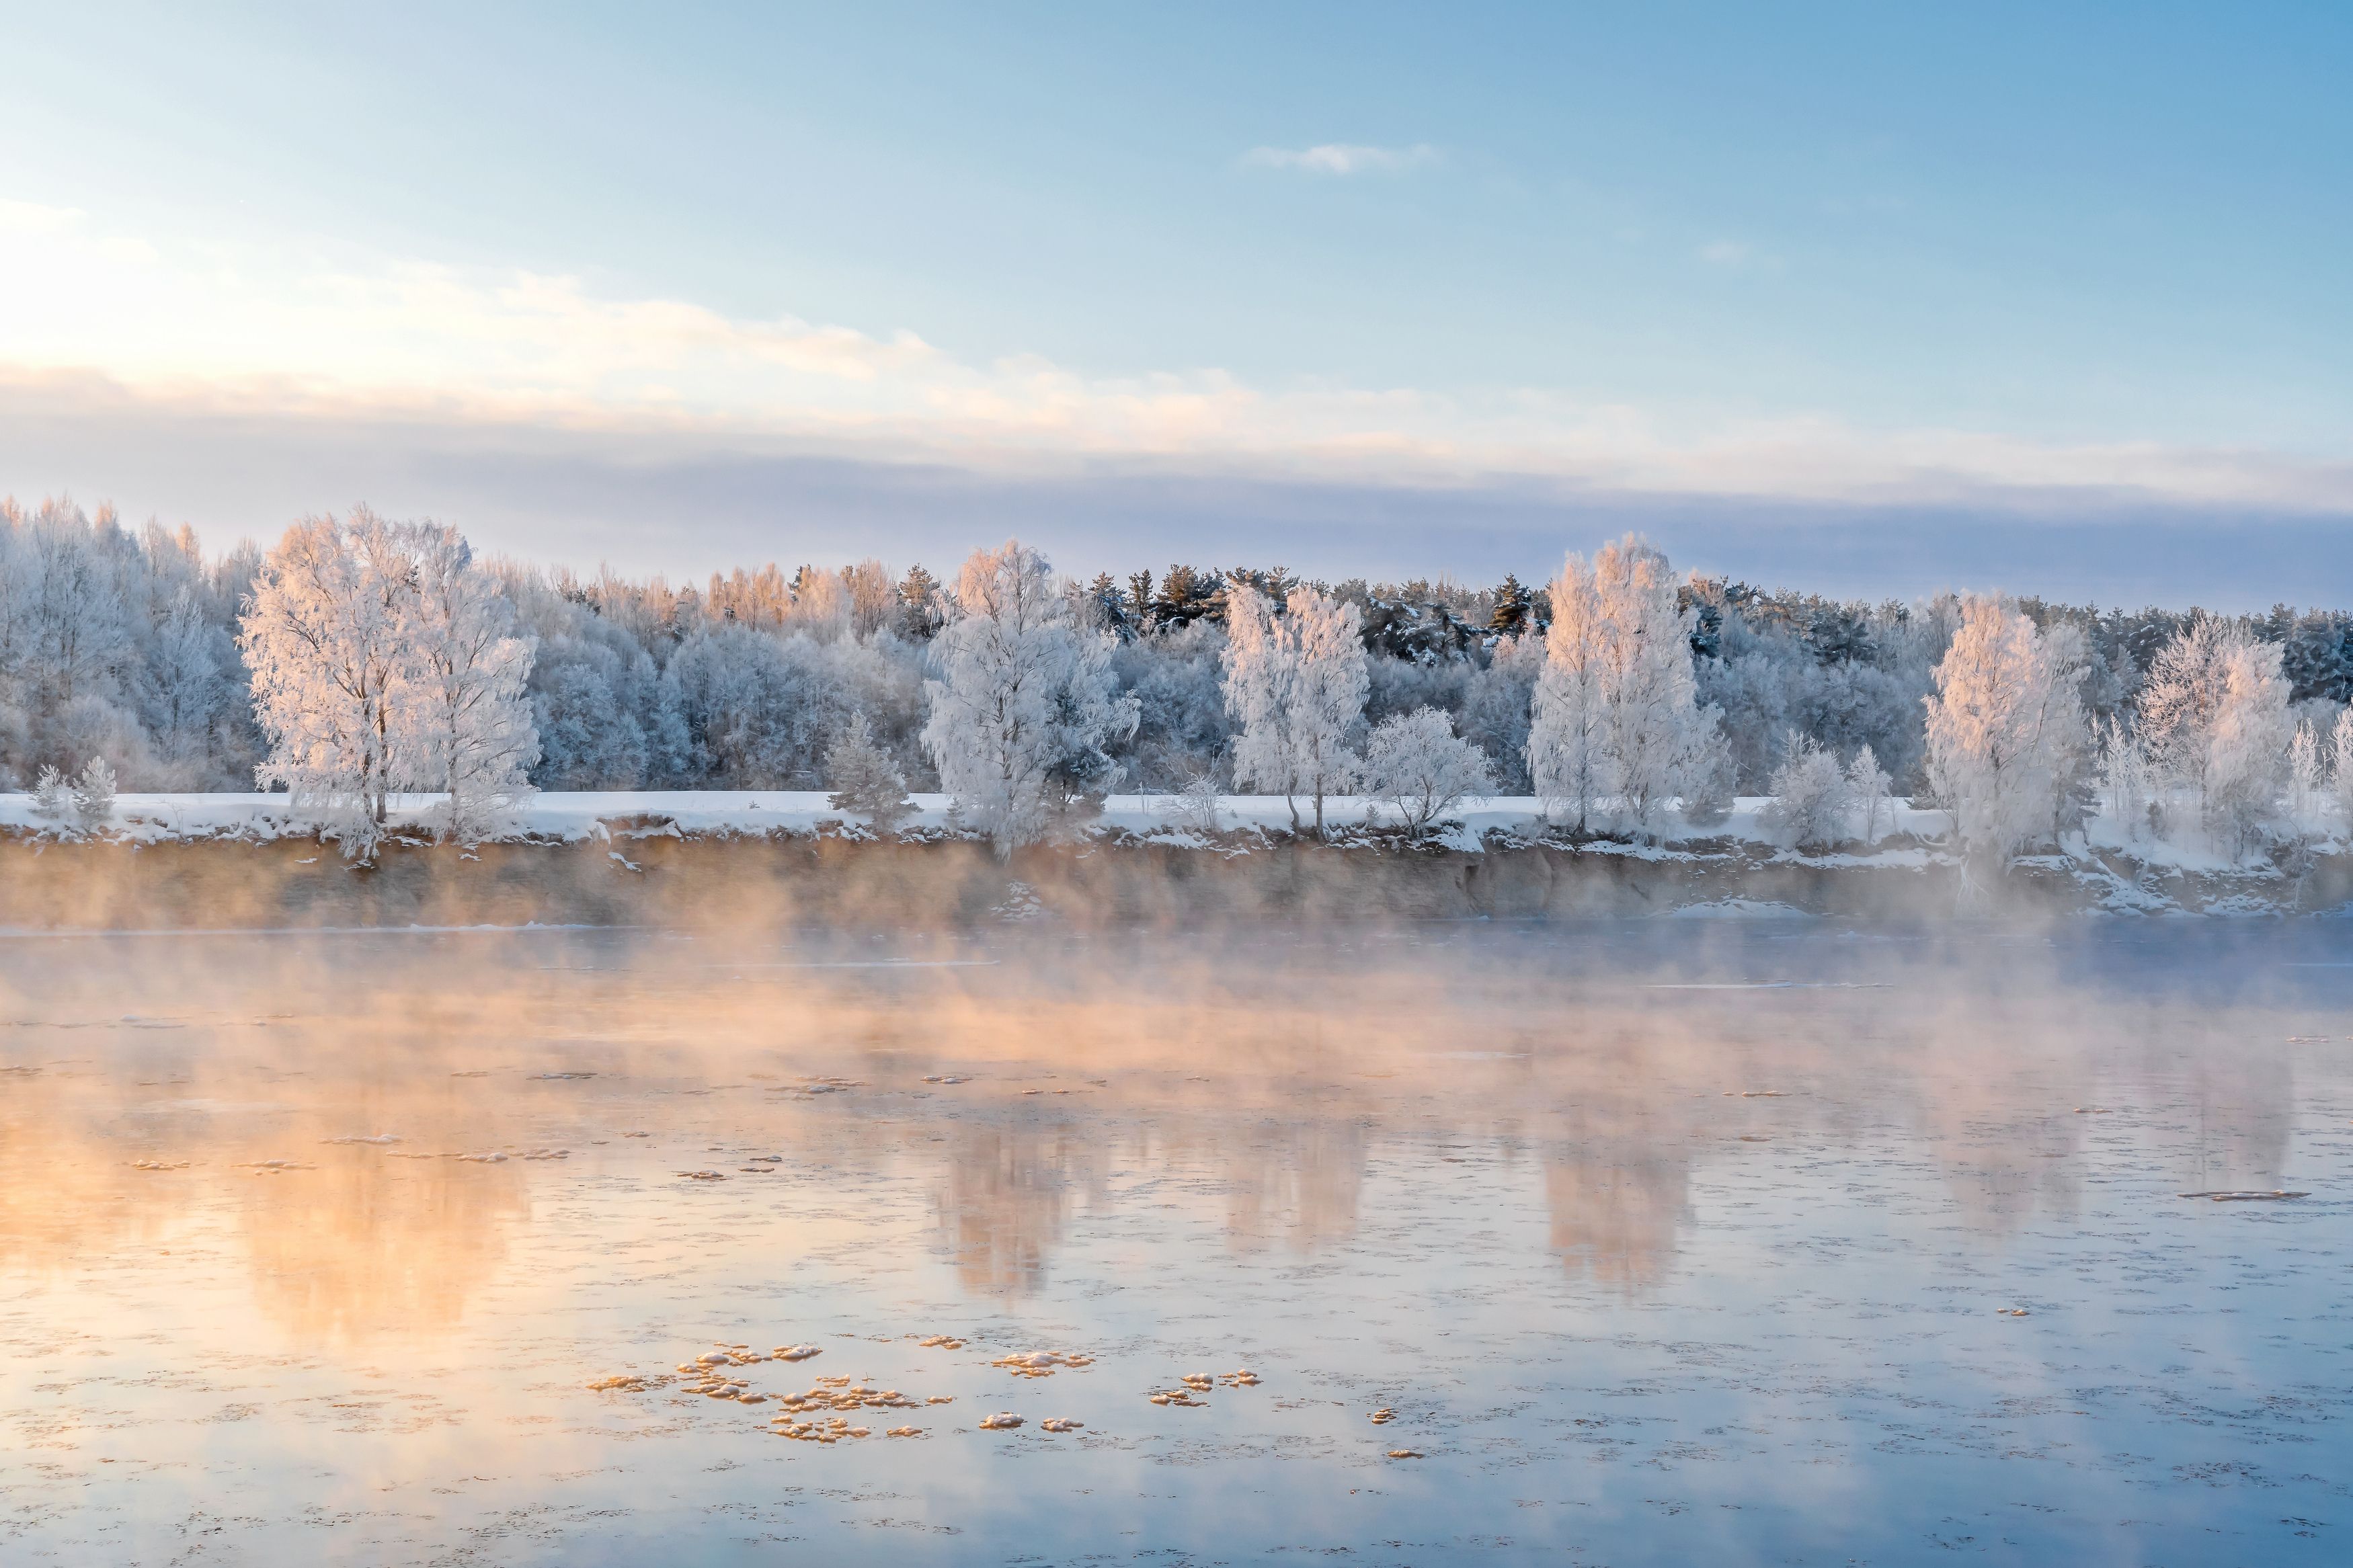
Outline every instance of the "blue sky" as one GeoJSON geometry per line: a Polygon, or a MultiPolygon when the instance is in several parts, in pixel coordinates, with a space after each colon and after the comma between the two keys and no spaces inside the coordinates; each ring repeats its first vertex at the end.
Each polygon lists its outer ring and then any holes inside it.
{"type": "MultiPolygon", "coordinates": [[[[1020,516],[1027,484],[1056,553],[1072,566],[1163,559],[1205,531],[1325,569],[1525,571],[1630,516],[1667,534],[1694,516],[1723,564],[1757,572],[1808,526],[1914,529],[1919,547],[1853,590],[1909,591],[2003,570],[2010,546],[1955,553],[1955,527],[2097,547],[2152,521],[2185,591],[2249,566],[2247,534],[2342,543],[2352,510],[2353,6],[1641,6],[495,8],[12,8],[10,110],[0,163],[0,485],[28,495],[66,488],[235,534],[355,499],[448,517],[500,547],[691,571],[749,553],[836,559],[1020,516]],[[628,508],[534,503],[520,475],[629,468],[628,508]],[[1224,498],[1215,518],[1120,501],[1155,477],[1224,498]],[[873,477],[871,504],[794,494],[809,461],[873,477]],[[1287,533],[1302,494],[1390,520],[1287,533]],[[902,505],[912,474],[935,478],[934,514],[902,505]]],[[[2038,587],[2031,546],[2009,586],[2038,587]]]]}

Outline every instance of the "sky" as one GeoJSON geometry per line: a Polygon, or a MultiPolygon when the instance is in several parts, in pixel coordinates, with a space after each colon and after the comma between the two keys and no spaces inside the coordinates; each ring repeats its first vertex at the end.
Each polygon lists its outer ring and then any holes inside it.
{"type": "Polygon", "coordinates": [[[10,86],[0,144],[0,489],[191,522],[218,542],[355,503],[458,523],[488,550],[681,574],[754,560],[931,562],[1018,531],[1071,570],[1279,563],[1319,575],[1533,575],[1626,528],[1643,530],[1686,564],[1851,595],[1961,586],[2234,606],[2353,596],[2353,7],[2338,5],[808,6],[38,6],[0,2],[10,86]]]}

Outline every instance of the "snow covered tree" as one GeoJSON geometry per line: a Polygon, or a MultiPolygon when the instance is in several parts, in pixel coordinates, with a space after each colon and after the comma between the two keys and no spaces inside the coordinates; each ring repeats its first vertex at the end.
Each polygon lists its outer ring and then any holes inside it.
{"type": "Polygon", "coordinates": [[[1799,848],[1827,848],[1846,837],[1846,817],[1851,800],[1850,784],[1834,754],[1805,734],[1793,730],[1785,733],[1783,761],[1771,776],[1771,799],[1760,814],[1760,823],[1799,848]]]}
{"type": "Polygon", "coordinates": [[[2137,732],[2152,763],[2168,784],[2189,790],[2201,820],[2207,814],[2208,768],[2212,757],[2214,729],[2223,699],[2232,650],[2252,640],[2249,634],[2213,616],[2200,616],[2182,627],[2154,657],[2137,698],[2137,732]]]}
{"type": "Polygon", "coordinates": [[[2213,712],[2204,771],[2205,819],[2210,833],[2230,841],[2234,857],[2243,855],[2267,821],[2275,816],[2294,732],[2279,645],[2243,637],[2229,639],[2222,652],[2220,698],[2213,712]]]}
{"type": "Polygon", "coordinates": [[[345,524],[329,516],[297,523],[265,559],[253,586],[239,640],[250,671],[256,714],[271,750],[258,772],[259,783],[285,785],[297,809],[318,813],[341,829],[345,856],[369,858],[381,837],[396,775],[395,745],[405,737],[402,683],[411,659],[403,602],[413,590],[411,563],[395,528],[362,508],[345,524]]]}
{"type": "Polygon", "coordinates": [[[448,833],[469,843],[533,793],[525,774],[540,759],[540,742],[526,689],[535,642],[519,631],[513,606],[492,578],[475,563],[469,543],[451,527],[422,524],[410,534],[413,589],[403,604],[404,667],[398,708],[405,742],[396,758],[396,773],[411,787],[445,794],[443,826],[448,833]]]}
{"type": "Polygon", "coordinates": [[[1678,588],[1664,555],[1632,535],[1599,551],[1590,568],[1572,554],[1554,585],[1546,669],[1535,685],[1528,752],[1531,773],[1549,812],[1574,813],[1572,826],[1581,830],[1602,801],[1625,831],[1655,837],[1668,807],[1705,771],[1721,742],[1716,711],[1698,705],[1690,642],[1696,613],[1679,605],[1678,588]]]}
{"type": "Polygon", "coordinates": [[[1451,717],[1436,708],[1423,707],[1409,714],[1391,715],[1374,728],[1366,743],[1364,769],[1368,790],[1395,807],[1412,838],[1419,843],[1431,824],[1460,805],[1466,796],[1489,793],[1493,787],[1493,771],[1483,752],[1472,742],[1456,736],[1451,717]]]}
{"type": "Polygon", "coordinates": [[[93,833],[111,823],[116,802],[116,774],[103,757],[92,756],[72,782],[71,795],[75,816],[83,834],[93,833]]]}
{"type": "Polygon", "coordinates": [[[826,773],[833,790],[828,798],[833,808],[862,815],[879,833],[889,835],[913,806],[908,796],[904,777],[889,753],[874,742],[871,724],[862,710],[855,712],[826,754],[826,773]]]}
{"type": "Polygon", "coordinates": [[[382,837],[391,793],[403,789],[448,792],[448,828],[462,836],[480,831],[487,814],[526,790],[522,773],[537,758],[538,744],[524,691],[533,645],[515,632],[512,607],[454,531],[427,523],[385,521],[361,507],[342,523],[330,517],[298,523],[263,561],[249,596],[239,642],[251,673],[256,714],[271,749],[257,777],[287,787],[297,808],[320,814],[340,831],[346,856],[370,858],[382,837]]]}
{"type": "Polygon", "coordinates": [[[1227,708],[1241,729],[1233,742],[1237,783],[1284,794],[1291,809],[1294,832],[1301,826],[1296,795],[1311,795],[1316,833],[1324,833],[1324,799],[1353,785],[1362,764],[1345,742],[1361,720],[1368,682],[1358,606],[1305,587],[1293,590],[1280,616],[1270,600],[1247,583],[1234,585],[1225,600],[1229,642],[1223,656],[1227,708]]]}
{"type": "Polygon", "coordinates": [[[2338,814],[2349,835],[2353,835],[2353,705],[2338,713],[2331,732],[2329,771],[2338,814]]]}
{"type": "Polygon", "coordinates": [[[55,765],[42,768],[31,793],[31,812],[37,818],[47,821],[62,823],[75,807],[73,786],[55,765]]]}
{"type": "Polygon", "coordinates": [[[1888,795],[1891,778],[1880,766],[1871,745],[1862,744],[1850,763],[1844,778],[1850,805],[1862,813],[1862,837],[1866,846],[1877,843],[1878,822],[1883,810],[1889,808],[1888,795]]]}
{"type": "Polygon", "coordinates": [[[2085,662],[2083,637],[2074,626],[2062,622],[2042,632],[2004,600],[1974,595],[1963,602],[1961,625],[1935,674],[1936,692],[1926,700],[1930,779],[1952,809],[1956,835],[1969,850],[2004,865],[2022,848],[2056,834],[2060,808],[2085,743],[2085,723],[2076,689],[2085,662]]]}
{"type": "Polygon", "coordinates": [[[2136,838],[2160,827],[2161,807],[2153,767],[2137,734],[2127,729],[2120,717],[2111,717],[2102,739],[2099,760],[2100,789],[2103,808],[2127,837],[2136,838]]]}
{"type": "Polygon", "coordinates": [[[1611,770],[1607,750],[1607,697],[1603,651],[1609,631],[1592,574],[1583,557],[1571,553],[1550,590],[1553,618],[1546,638],[1546,662],[1534,688],[1526,752],[1531,778],[1547,817],[1565,820],[1572,831],[1584,832],[1598,804],[1609,790],[1611,770]]]}
{"type": "Polygon", "coordinates": [[[1012,540],[997,550],[975,552],[960,572],[951,618],[932,641],[938,679],[924,683],[931,711],[921,736],[960,819],[988,833],[1000,858],[1043,837],[1070,806],[1069,779],[1081,773],[1100,784],[1109,764],[1103,742],[1134,731],[1137,706],[1113,689],[1108,635],[1082,635],[1072,626],[1069,600],[1056,589],[1047,559],[1012,540]]]}
{"type": "Polygon", "coordinates": [[[2290,818],[2300,831],[2316,813],[2325,778],[2323,752],[2320,732],[2309,719],[2297,724],[2289,752],[2290,818]]]}

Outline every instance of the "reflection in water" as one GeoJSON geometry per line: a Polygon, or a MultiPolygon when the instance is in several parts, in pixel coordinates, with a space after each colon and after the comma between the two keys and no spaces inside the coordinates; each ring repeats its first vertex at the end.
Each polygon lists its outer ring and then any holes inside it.
{"type": "MultiPolygon", "coordinates": [[[[1868,1341],[1920,1383],[1885,1442],[1834,1456],[1892,1495],[1933,1485],[1894,1458],[2026,1444],[1954,1425],[2089,1353],[2070,1340],[1921,1338],[1923,1312],[1990,1323],[1989,1280],[2046,1335],[2122,1334],[2107,1301],[2214,1278],[2248,1289],[2303,1276],[2263,1261],[2321,1210],[2193,1214],[2175,1191],[2320,1184],[2351,1153],[2310,1115],[2345,1088],[2342,1065],[2287,1039],[2343,1027],[2331,970],[2210,998],[2200,973],[2228,955],[2058,947],[1615,930],[1362,934],[1327,941],[1022,942],[902,951],[567,934],[12,943],[0,955],[0,1261],[8,1346],[31,1367],[86,1343],[94,1377],[158,1344],[174,1353],[85,1395],[17,1376],[4,1395],[17,1442],[66,1467],[0,1469],[39,1493],[7,1538],[56,1544],[81,1528],[81,1486],[116,1422],[142,1430],[153,1461],[195,1464],[221,1420],[253,1421],[260,1520],[339,1506],[302,1468],[316,1418],[385,1435],[368,1411],[406,1397],[415,1428],[471,1432],[465,1473],[509,1477],[500,1508],[536,1508],[634,1443],[721,1516],[744,1497],[703,1448],[715,1416],[689,1402],[573,1404],[590,1376],[659,1372],[701,1343],[811,1341],[840,1374],[918,1377],[969,1394],[934,1429],[965,1439],[966,1405],[1011,1400],[1004,1373],[884,1364],[911,1336],[1001,1325],[990,1353],[1072,1343],[1134,1349],[1124,1380],[1065,1373],[1019,1397],[1091,1412],[1081,1446],[1208,1465],[1219,1442],[1350,1480],[1309,1516],[1071,1513],[1071,1549],[1138,1531],[1243,1558],[1303,1531],[1338,1548],[1443,1518],[1456,1535],[1550,1485],[1621,1558],[1683,1536],[1585,1475],[1638,1454],[1728,1508],[1804,1495],[1823,1449],[1778,1447],[1778,1418],[1851,1423],[1852,1345],[1868,1341]],[[1284,1429],[1144,1428],[1123,1391],[1241,1355],[1288,1385],[1284,1429]],[[1414,1421],[1417,1451],[1460,1455],[1446,1487],[1366,1504],[1362,1405],[1375,1394],[1414,1421]],[[1681,1397],[1758,1402],[1747,1426],[1666,1433],[1682,1417],[1626,1400],[1681,1397]],[[433,1390],[348,1386],[366,1367],[438,1367],[433,1390]],[[1620,1363],[1555,1359],[1559,1333],[1620,1345],[1620,1363]],[[1769,1363],[1739,1349],[1799,1291],[1769,1363]],[[545,1463],[511,1464],[521,1433],[551,1445],[545,1463]],[[1451,1449],[1447,1422],[1501,1424],[1451,1449]],[[2096,1257],[2125,1272],[2081,1300],[2096,1257]],[[1634,1310],[1682,1323],[1629,1338],[1634,1310]],[[1502,1378],[1535,1403],[1473,1395],[1502,1378]]],[[[826,1457],[836,1477],[895,1476],[894,1521],[967,1506],[972,1541],[1014,1542],[981,1448],[934,1446],[923,1462],[826,1457]]],[[[2032,1439],[2101,1454],[2166,1448],[2121,1405],[2111,1431],[2032,1439]]],[[[412,1521],[347,1560],[433,1556],[451,1536],[412,1521]]],[[[708,1521],[599,1495],[595,1509],[702,1539],[708,1521]]],[[[372,1454],[394,1489],[452,1467],[390,1447],[372,1454]]],[[[548,1550],[492,1560],[581,1562],[582,1530],[551,1526],[548,1550]]],[[[1784,1501],[1783,1548],[1820,1548],[1820,1520],[1784,1501]]],[[[145,1503],[116,1502],[141,1530],[181,1529],[145,1503]]],[[[1515,1524],[1563,1550],[1575,1533],[1526,1513],[1515,1524]]],[[[2106,1347],[2125,1388],[2140,1352],[2106,1347]]],[[[2353,1480],[2320,1453],[2303,1473],[2353,1480]]]]}

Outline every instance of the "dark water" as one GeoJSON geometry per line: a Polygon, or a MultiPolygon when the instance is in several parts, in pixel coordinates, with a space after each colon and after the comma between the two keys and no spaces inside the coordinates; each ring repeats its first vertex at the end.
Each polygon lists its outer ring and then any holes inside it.
{"type": "Polygon", "coordinates": [[[2353,1557],[2348,1230],[2353,1124],[2353,935],[2337,923],[2091,927],[2058,934],[1854,931],[1810,921],[1461,928],[1183,942],[1023,930],[954,947],[554,932],[0,940],[0,1560],[14,1563],[2327,1563],[2353,1557]],[[842,1417],[871,1434],[822,1444],[776,1435],[780,1404],[706,1397],[675,1369],[717,1345],[821,1351],[728,1367],[748,1393],[804,1393],[821,1376],[904,1397],[842,1417]],[[1086,1360],[1027,1378],[991,1362],[1039,1351],[1086,1360]],[[2281,1202],[2179,1197],[2229,1188],[2306,1192],[2281,1202]],[[1210,1373],[1193,1405],[1150,1402],[1210,1373]]]}

